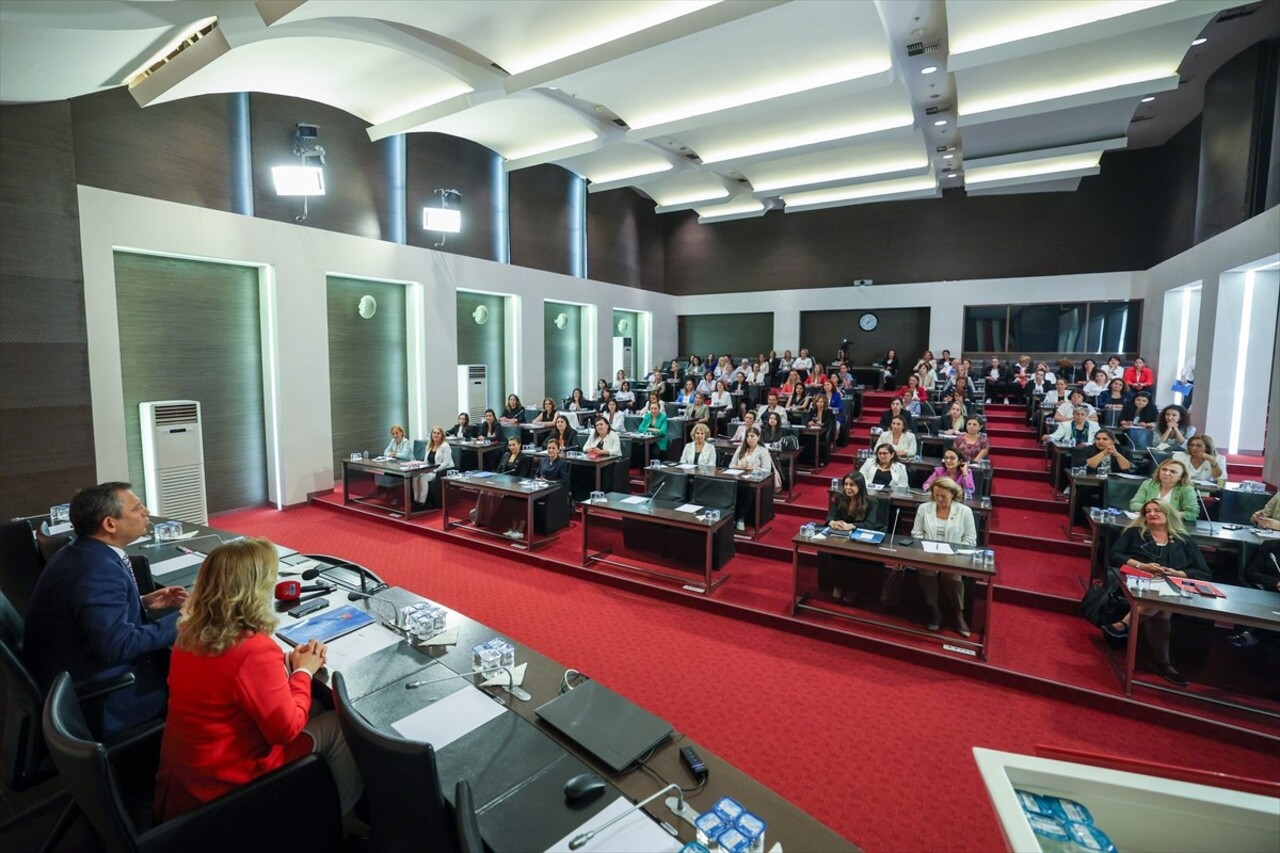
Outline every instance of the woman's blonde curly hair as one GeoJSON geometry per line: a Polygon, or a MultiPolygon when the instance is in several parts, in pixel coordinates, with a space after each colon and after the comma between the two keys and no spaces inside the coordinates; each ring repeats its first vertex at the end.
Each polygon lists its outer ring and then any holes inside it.
{"type": "Polygon", "coordinates": [[[202,564],[194,590],[181,611],[176,648],[192,653],[211,656],[219,655],[252,634],[272,635],[278,622],[273,609],[273,590],[277,575],[278,554],[274,545],[263,537],[224,544],[210,552],[202,564]]]}

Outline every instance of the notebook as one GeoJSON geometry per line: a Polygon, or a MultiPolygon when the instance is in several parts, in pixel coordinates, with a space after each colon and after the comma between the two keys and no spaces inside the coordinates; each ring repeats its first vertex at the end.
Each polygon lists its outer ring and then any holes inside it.
{"type": "Polygon", "coordinates": [[[374,622],[374,617],[367,612],[348,604],[331,610],[324,610],[315,616],[276,632],[276,636],[293,646],[300,645],[314,639],[327,643],[374,622]]]}
{"type": "Polygon", "coordinates": [[[672,725],[591,679],[538,708],[535,713],[552,727],[593,755],[616,772],[626,769],[668,738],[673,730],[672,725]]]}

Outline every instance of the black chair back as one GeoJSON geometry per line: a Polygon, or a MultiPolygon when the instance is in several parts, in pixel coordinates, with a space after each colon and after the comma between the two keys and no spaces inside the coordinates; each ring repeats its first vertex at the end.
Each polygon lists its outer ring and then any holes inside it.
{"type": "Polygon", "coordinates": [[[333,675],[332,683],[336,709],[344,736],[364,780],[365,798],[370,814],[370,851],[377,853],[414,849],[453,852],[458,846],[453,820],[441,790],[434,749],[431,745],[386,735],[373,728],[351,704],[342,675],[339,671],[333,675]]]}
{"type": "Polygon", "coordinates": [[[105,746],[94,739],[84,718],[69,675],[63,672],[56,677],[44,707],[43,733],[53,760],[65,784],[82,812],[96,831],[108,851],[130,851],[138,849],[136,828],[125,803],[105,746]]]}
{"type": "Polygon", "coordinates": [[[1243,492],[1236,489],[1224,489],[1220,495],[1221,507],[1219,514],[1219,520],[1225,523],[1229,523],[1246,525],[1251,524],[1251,517],[1253,513],[1262,509],[1273,495],[1262,492],[1243,492]]]}
{"type": "Polygon", "coordinates": [[[34,531],[30,521],[18,520],[0,524],[0,589],[19,612],[24,612],[44,563],[44,559],[36,542],[34,531]]]}
{"type": "Polygon", "coordinates": [[[23,660],[22,653],[24,626],[22,619],[4,594],[0,593],[0,669],[3,673],[6,691],[3,748],[6,770],[5,783],[14,791],[24,790],[52,776],[54,771],[46,751],[39,727],[44,701],[44,694],[23,660]]]}
{"type": "Polygon", "coordinates": [[[690,477],[686,472],[677,470],[654,469],[649,474],[649,488],[646,494],[651,496],[657,493],[661,486],[661,492],[660,497],[665,500],[678,500],[683,502],[687,499],[690,477]]]}
{"type": "Polygon", "coordinates": [[[1104,494],[1103,503],[1105,507],[1118,509],[1122,511],[1129,511],[1129,504],[1146,478],[1116,476],[1114,472],[1107,480],[1104,486],[1104,494]]]}
{"type": "Polygon", "coordinates": [[[738,483],[732,481],[722,480],[705,477],[693,477],[692,502],[702,506],[731,512],[735,509],[738,483]]]}
{"type": "Polygon", "coordinates": [[[475,810],[471,788],[467,780],[458,780],[455,790],[454,810],[455,814],[455,825],[461,853],[484,853],[484,846],[475,810]]]}

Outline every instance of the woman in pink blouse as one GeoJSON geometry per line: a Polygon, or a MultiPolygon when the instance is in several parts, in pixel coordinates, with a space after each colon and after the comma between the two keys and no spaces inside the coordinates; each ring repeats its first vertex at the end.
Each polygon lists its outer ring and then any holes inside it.
{"type": "Polygon", "coordinates": [[[987,457],[990,447],[988,437],[981,432],[981,422],[979,418],[971,416],[966,421],[965,432],[957,436],[952,447],[970,464],[983,460],[987,457]]]}

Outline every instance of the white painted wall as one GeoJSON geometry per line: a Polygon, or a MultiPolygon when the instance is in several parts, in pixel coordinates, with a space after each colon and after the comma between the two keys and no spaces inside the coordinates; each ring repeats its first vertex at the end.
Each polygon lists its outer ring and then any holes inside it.
{"type": "MultiPolygon", "coordinates": [[[[520,326],[515,344],[514,393],[540,396],[543,372],[543,298],[548,297],[595,306],[599,316],[610,317],[614,308],[651,312],[663,320],[655,324],[652,347],[662,353],[676,350],[675,297],[620,286],[293,225],[128,195],[81,186],[79,200],[97,472],[99,481],[127,477],[113,255],[115,248],[263,266],[267,340],[273,332],[279,367],[268,404],[267,423],[277,431],[267,437],[272,500],[285,505],[303,502],[310,493],[333,487],[329,406],[326,277],[335,274],[409,283],[411,306],[421,289],[420,321],[410,336],[410,376],[428,376],[422,398],[411,388],[411,434],[422,437],[432,423],[450,424],[456,415],[456,290],[465,289],[512,295],[520,326]]],[[[596,324],[595,363],[611,362],[611,335],[608,325],[596,324]]],[[[199,322],[199,318],[176,317],[173,322],[199,322]]]]}

